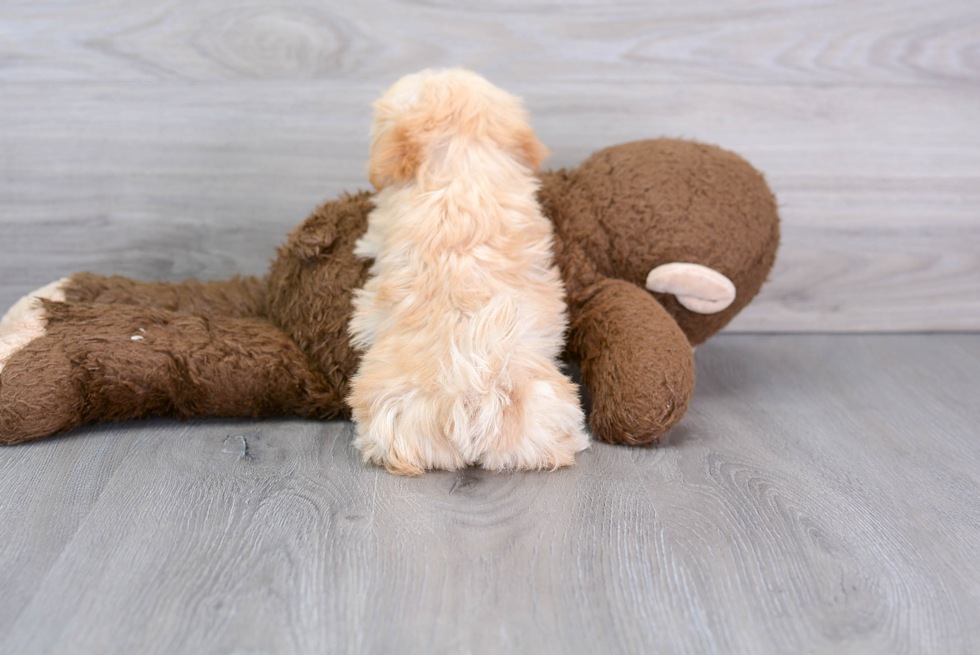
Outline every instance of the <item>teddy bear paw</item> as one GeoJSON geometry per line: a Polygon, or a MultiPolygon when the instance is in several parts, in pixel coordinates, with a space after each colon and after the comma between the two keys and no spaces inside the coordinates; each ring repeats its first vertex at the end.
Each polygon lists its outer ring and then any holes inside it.
{"type": "Polygon", "coordinates": [[[64,290],[69,278],[62,278],[43,287],[23,297],[12,306],[0,321],[0,371],[14,354],[35,339],[45,334],[46,318],[42,300],[62,302],[66,299],[64,290]]]}

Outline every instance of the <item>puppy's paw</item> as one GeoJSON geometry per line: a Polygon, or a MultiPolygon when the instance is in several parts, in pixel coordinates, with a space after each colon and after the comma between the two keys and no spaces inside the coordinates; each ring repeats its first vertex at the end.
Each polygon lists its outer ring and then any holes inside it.
{"type": "Polygon", "coordinates": [[[469,463],[446,436],[447,414],[442,403],[415,390],[402,390],[396,380],[379,378],[361,373],[355,378],[350,400],[356,431],[355,446],[360,450],[365,461],[383,466],[391,473],[402,475],[421,475],[424,471],[432,469],[456,470],[466,467],[469,463]]]}
{"type": "Polygon", "coordinates": [[[45,332],[46,322],[45,311],[42,305],[42,300],[49,300],[63,302],[65,298],[64,287],[70,278],[64,278],[47,285],[23,297],[12,306],[0,321],[0,372],[11,357],[30,342],[42,336],[45,332]]]}
{"type": "Polygon", "coordinates": [[[589,447],[589,437],[584,427],[584,419],[575,385],[556,370],[551,374],[516,386],[512,394],[512,402],[505,408],[499,437],[481,456],[480,463],[484,468],[492,470],[552,470],[573,464],[577,453],[589,447]]]}
{"type": "Polygon", "coordinates": [[[425,471],[433,469],[456,470],[467,467],[467,463],[459,452],[446,443],[436,443],[445,440],[440,434],[419,438],[405,435],[410,434],[402,421],[395,420],[393,434],[388,434],[384,431],[358,428],[355,446],[361,451],[364,461],[383,466],[390,472],[398,475],[413,476],[422,475],[425,471]]]}

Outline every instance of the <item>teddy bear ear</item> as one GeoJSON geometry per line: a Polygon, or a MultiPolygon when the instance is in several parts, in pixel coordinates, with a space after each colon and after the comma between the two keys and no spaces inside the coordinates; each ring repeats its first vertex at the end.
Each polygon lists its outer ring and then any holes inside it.
{"type": "Polygon", "coordinates": [[[380,190],[394,183],[408,180],[414,176],[421,163],[422,153],[421,140],[410,122],[401,122],[378,133],[372,143],[367,167],[370,181],[375,188],[380,190]]]}
{"type": "Polygon", "coordinates": [[[672,262],[655,267],[648,274],[645,285],[648,290],[658,293],[665,293],[674,295],[679,303],[690,311],[700,314],[714,314],[728,308],[736,298],[736,287],[730,278],[715,270],[699,264],[682,262],[672,262]]]}

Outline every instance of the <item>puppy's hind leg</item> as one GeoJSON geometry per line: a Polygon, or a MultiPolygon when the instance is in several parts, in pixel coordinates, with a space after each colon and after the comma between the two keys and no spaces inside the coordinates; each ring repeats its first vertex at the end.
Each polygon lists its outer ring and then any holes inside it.
{"type": "Polygon", "coordinates": [[[530,371],[515,377],[509,404],[504,407],[498,436],[480,458],[480,465],[489,470],[528,470],[555,469],[573,464],[576,453],[589,447],[589,437],[584,428],[584,417],[579,402],[576,386],[550,362],[542,362],[530,371]]]}
{"type": "Polygon", "coordinates": [[[402,475],[420,475],[428,469],[459,470],[469,464],[449,438],[455,419],[450,398],[421,390],[395,375],[389,375],[382,367],[372,366],[370,351],[362,361],[361,371],[352,381],[352,392],[349,400],[356,429],[355,446],[361,451],[364,461],[384,466],[391,473],[402,475]]]}

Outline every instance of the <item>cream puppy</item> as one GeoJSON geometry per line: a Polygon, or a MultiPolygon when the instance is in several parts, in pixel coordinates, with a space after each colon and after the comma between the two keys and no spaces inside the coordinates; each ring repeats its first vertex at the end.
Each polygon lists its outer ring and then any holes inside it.
{"type": "Polygon", "coordinates": [[[454,470],[476,463],[488,469],[552,469],[574,463],[575,453],[589,447],[576,387],[557,367],[566,321],[563,287],[552,257],[552,225],[541,213],[535,197],[538,184],[534,174],[547,153],[529,125],[520,101],[470,71],[425,71],[402,78],[376,102],[368,169],[372,183],[379,190],[366,232],[355,248],[358,256],[375,259],[367,283],[355,296],[350,331],[353,344],[364,351],[349,399],[356,425],[356,444],[366,460],[383,465],[391,472],[412,475],[433,468],[454,470]]]}

